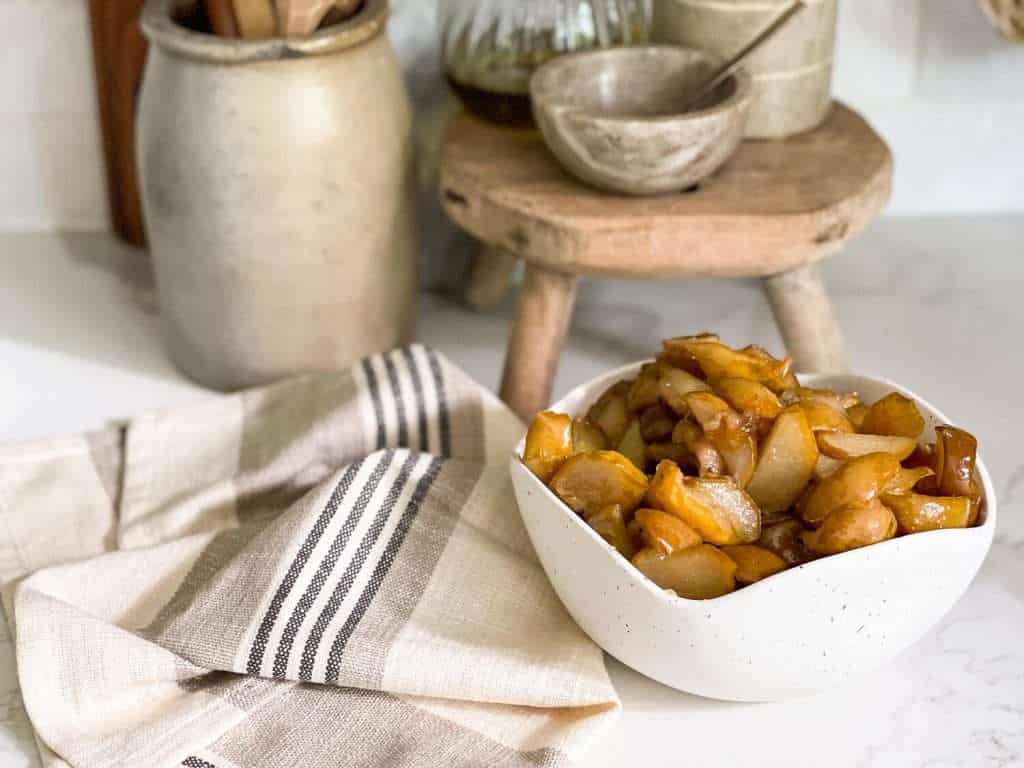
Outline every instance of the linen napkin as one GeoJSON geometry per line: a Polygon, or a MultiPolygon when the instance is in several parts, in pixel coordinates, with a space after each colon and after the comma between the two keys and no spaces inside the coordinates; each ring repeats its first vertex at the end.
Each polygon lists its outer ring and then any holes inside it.
{"type": "Polygon", "coordinates": [[[295,766],[559,766],[577,758],[617,713],[619,705],[599,651],[566,614],[537,562],[516,508],[505,464],[523,425],[498,401],[432,350],[416,346],[362,361],[345,372],[306,376],[165,414],[145,416],[100,433],[37,442],[0,450],[0,584],[16,640],[18,672],[26,707],[47,766],[178,766],[228,768],[295,766]]]}

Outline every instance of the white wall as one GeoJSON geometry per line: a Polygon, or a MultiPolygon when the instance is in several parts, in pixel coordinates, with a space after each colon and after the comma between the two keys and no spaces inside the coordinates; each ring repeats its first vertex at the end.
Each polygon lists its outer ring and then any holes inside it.
{"type": "MultiPolygon", "coordinates": [[[[1024,209],[1024,45],[1013,46],[995,35],[973,0],[842,0],[836,75],[836,94],[862,110],[892,145],[896,159],[896,185],[890,215],[943,214],[1024,209]]],[[[107,220],[85,0],[0,0],[0,29],[4,30],[0,77],[0,230],[67,228],[72,229],[105,229],[107,220]]],[[[418,103],[436,101],[440,92],[431,45],[433,16],[431,0],[397,0],[391,35],[400,43],[402,57],[415,71],[411,81],[418,103]]]]}

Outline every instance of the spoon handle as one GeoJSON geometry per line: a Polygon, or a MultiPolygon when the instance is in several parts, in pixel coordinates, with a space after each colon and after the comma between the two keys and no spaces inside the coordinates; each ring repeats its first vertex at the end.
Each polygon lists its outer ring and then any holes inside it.
{"type": "Polygon", "coordinates": [[[804,0],[796,0],[783,11],[753,39],[731,58],[718,68],[713,75],[694,92],[688,98],[684,104],[684,111],[690,109],[731,75],[746,58],[772,37],[794,16],[806,8],[804,0]]]}

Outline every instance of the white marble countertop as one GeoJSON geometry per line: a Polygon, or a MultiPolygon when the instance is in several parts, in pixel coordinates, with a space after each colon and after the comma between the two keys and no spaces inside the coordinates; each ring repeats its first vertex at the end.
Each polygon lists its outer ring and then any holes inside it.
{"type": "MultiPolygon", "coordinates": [[[[768,705],[739,705],[701,699],[666,689],[609,659],[611,673],[625,705],[622,718],[585,765],[595,768],[639,764],[649,766],[868,767],[1024,766],[1024,457],[1019,436],[1024,430],[1024,302],[1024,216],[991,218],[880,221],[825,269],[856,370],[884,375],[917,390],[977,434],[1000,496],[1000,530],[993,550],[971,589],[939,627],[889,665],[847,688],[808,699],[768,705]]],[[[106,235],[0,235],[0,440],[9,441],[98,427],[107,420],[212,396],[183,379],[167,362],[160,347],[155,302],[144,260],[106,235]]],[[[712,328],[734,342],[756,342],[778,352],[780,341],[756,282],[640,283],[608,281],[583,284],[570,340],[556,382],[557,394],[608,368],[648,354],[662,337],[712,328]]],[[[444,298],[426,295],[421,301],[420,335],[486,385],[496,386],[511,306],[479,316],[444,298]]],[[[39,765],[18,690],[10,638],[0,623],[0,765],[10,768],[39,765]]]]}

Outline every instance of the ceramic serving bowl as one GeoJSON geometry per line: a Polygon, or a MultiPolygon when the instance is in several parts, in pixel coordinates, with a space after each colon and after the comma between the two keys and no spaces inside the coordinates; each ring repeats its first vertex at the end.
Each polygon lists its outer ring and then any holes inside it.
{"type": "Polygon", "coordinates": [[[696,184],[719,168],[733,154],[742,138],[751,101],[751,77],[741,69],[690,111],[682,109],[686,98],[713,72],[718,60],[696,49],[651,45],[592,51],[555,58],[538,69],[529,83],[534,116],[547,145],[566,170],[584,182],[603,190],[634,195],[648,195],[682,191],[696,184]]]}
{"type": "MultiPolygon", "coordinates": [[[[928,632],[965,592],[990,547],[996,524],[996,498],[988,472],[980,458],[977,465],[984,495],[979,525],[971,529],[941,530],[910,535],[800,565],[717,599],[698,601],[680,598],[649,581],[536,478],[521,461],[523,441],[511,461],[511,473],[521,514],[540,560],[556,592],[580,627],[602,648],[636,670],[673,688],[709,697],[741,701],[779,700],[834,687],[883,664],[928,632]]],[[[927,423],[923,440],[934,440],[933,426],[950,422],[938,410],[911,391],[885,380],[852,375],[801,375],[804,385],[858,392],[869,403],[895,390],[915,399],[927,423]]],[[[614,371],[574,390],[550,409],[580,416],[613,382],[636,375],[640,363],[614,371]]]]}

